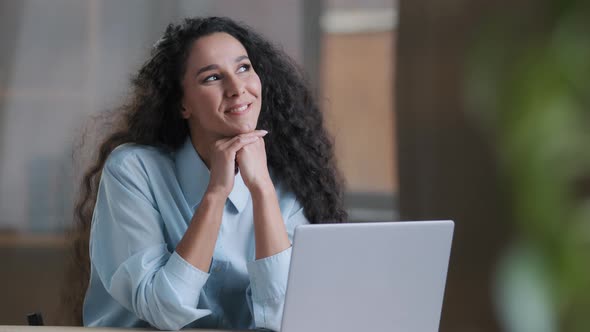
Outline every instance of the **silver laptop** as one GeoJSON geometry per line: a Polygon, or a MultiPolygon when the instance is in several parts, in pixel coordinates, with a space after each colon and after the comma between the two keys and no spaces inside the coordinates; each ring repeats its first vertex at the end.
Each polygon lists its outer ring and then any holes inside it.
{"type": "Polygon", "coordinates": [[[450,252],[454,223],[447,221],[359,223],[308,225],[298,226],[295,231],[290,269],[281,332],[317,331],[358,332],[402,331],[407,332],[431,332],[438,331],[450,252]]]}

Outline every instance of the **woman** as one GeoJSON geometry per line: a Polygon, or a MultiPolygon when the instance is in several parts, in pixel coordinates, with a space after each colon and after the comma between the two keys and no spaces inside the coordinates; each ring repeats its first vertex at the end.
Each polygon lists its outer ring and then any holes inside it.
{"type": "MultiPolygon", "coordinates": [[[[341,198],[342,190],[334,162],[332,145],[323,126],[322,116],[297,66],[283,53],[250,29],[225,18],[189,18],[181,24],[168,26],[164,35],[155,45],[150,58],[134,77],[131,101],[121,108],[121,124],[101,145],[98,160],[85,175],[82,195],[76,209],[79,236],[76,242],[79,264],[72,265],[79,280],[90,279],[83,304],[83,322],[85,326],[153,327],[175,330],[186,326],[212,328],[258,328],[279,330],[286,286],[293,229],[299,224],[343,221],[346,217],[341,198]]],[[[81,305],[81,295],[69,295],[69,303],[81,305]]]]}

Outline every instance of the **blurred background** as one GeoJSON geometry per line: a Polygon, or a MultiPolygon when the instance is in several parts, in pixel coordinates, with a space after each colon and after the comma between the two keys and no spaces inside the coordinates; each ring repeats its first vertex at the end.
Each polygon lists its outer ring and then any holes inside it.
{"type": "Polygon", "coordinates": [[[80,177],[101,133],[92,117],[120,104],[128,91],[130,75],[137,70],[168,23],[190,16],[227,16],[245,22],[285,49],[308,72],[335,141],[338,162],[347,182],[346,205],[352,221],[454,219],[456,225],[440,331],[590,331],[590,87],[590,0],[502,0],[492,1],[444,0],[294,0],[204,1],[170,0],[0,0],[0,235],[0,324],[25,324],[25,314],[42,310],[46,323],[55,323],[68,245],[65,234],[72,224],[72,210],[80,177]]]}

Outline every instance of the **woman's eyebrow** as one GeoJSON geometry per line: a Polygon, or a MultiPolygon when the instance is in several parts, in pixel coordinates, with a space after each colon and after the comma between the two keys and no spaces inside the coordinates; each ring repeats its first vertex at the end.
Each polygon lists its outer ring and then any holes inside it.
{"type": "Polygon", "coordinates": [[[213,69],[217,69],[220,67],[216,64],[210,64],[212,65],[208,65],[201,68],[197,71],[196,76],[197,76],[206,71],[215,70],[213,69]]]}
{"type": "MultiPolygon", "coordinates": [[[[197,76],[206,71],[215,70],[213,69],[217,69],[220,67],[216,64],[211,64],[201,68],[197,71],[196,76],[197,76]]],[[[241,61],[245,59],[249,59],[247,55],[240,55],[242,56],[238,56],[235,60],[236,63],[241,61]]]]}
{"type": "Polygon", "coordinates": [[[242,55],[238,57],[235,60],[235,62],[239,62],[245,59],[249,59],[247,55],[242,55]]]}

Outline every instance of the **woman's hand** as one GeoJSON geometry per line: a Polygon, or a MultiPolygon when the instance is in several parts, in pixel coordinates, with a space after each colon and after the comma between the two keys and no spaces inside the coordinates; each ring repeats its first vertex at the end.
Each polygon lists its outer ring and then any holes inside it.
{"type": "MultiPolygon", "coordinates": [[[[210,180],[207,191],[213,193],[219,193],[225,197],[229,196],[233,188],[236,168],[237,155],[240,150],[256,142],[263,141],[262,138],[267,132],[262,130],[258,130],[249,133],[236,136],[232,138],[222,139],[215,142],[210,154],[210,180]]],[[[266,168],[266,157],[263,153],[264,163],[266,168]]],[[[262,148],[264,154],[264,145],[262,148]]]]}
{"type": "Polygon", "coordinates": [[[243,181],[252,194],[264,189],[268,186],[273,186],[268,169],[264,140],[261,135],[260,137],[251,143],[243,146],[237,153],[237,162],[243,181]]]}

